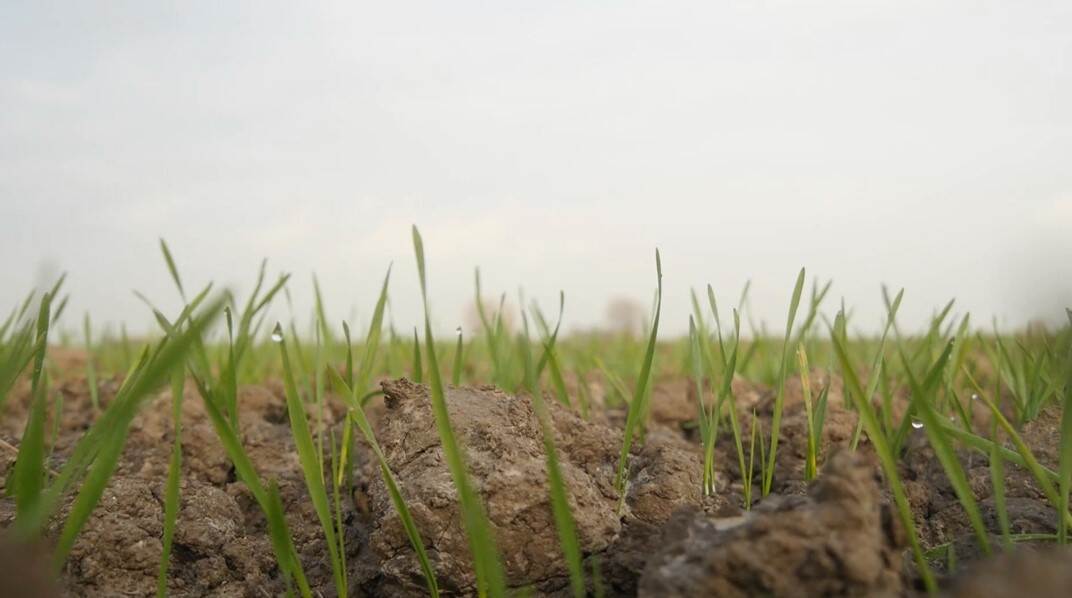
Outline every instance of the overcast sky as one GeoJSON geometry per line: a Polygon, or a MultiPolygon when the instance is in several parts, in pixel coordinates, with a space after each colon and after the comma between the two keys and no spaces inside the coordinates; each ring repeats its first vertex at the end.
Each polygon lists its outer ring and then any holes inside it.
{"type": "Polygon", "coordinates": [[[665,329],[679,333],[687,328],[688,289],[711,283],[729,305],[751,277],[754,315],[779,328],[797,269],[834,280],[830,308],[843,296],[862,326],[877,325],[882,310],[880,284],[906,287],[903,324],[916,327],[950,297],[985,325],[993,315],[1012,327],[1037,316],[1060,322],[1072,291],[1072,2],[1049,2],[479,2],[380,3],[158,2],[61,3],[6,0],[0,10],[0,302],[5,311],[49,271],[69,270],[70,313],[144,330],[153,319],[130,292],[136,288],[167,307],[178,305],[157,247],[158,236],[168,239],[190,288],[211,280],[248,292],[262,256],[274,271],[292,271],[295,304],[305,320],[314,270],[319,275],[332,318],[367,317],[385,269],[394,261],[392,302],[399,327],[416,324],[419,305],[409,226],[416,222],[426,237],[435,317],[441,329],[454,328],[472,297],[472,269],[480,264],[488,291],[516,294],[519,287],[549,308],[565,289],[568,326],[603,324],[608,299],[627,295],[648,304],[654,287],[654,247],[662,250],[666,286],[665,329]]]}

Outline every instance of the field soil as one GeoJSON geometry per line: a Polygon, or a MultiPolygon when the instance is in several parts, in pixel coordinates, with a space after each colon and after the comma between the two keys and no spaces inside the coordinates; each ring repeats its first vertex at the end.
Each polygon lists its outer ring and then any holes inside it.
{"type": "MultiPolygon", "coordinates": [[[[877,462],[865,438],[856,453],[846,450],[856,426],[856,415],[843,404],[840,381],[812,372],[813,396],[829,381],[831,388],[820,452],[821,476],[805,484],[806,423],[799,377],[789,381],[772,493],[745,510],[742,477],[730,430],[722,429],[716,451],[716,493],[702,497],[694,389],[685,379],[660,380],[653,389],[650,429],[629,455],[627,495],[620,500],[613,483],[621,445],[621,410],[595,408],[589,420],[549,399],[559,455],[592,592],[612,596],[911,596],[923,593],[877,462]]],[[[154,596],[161,548],[164,485],[173,436],[170,394],[165,390],[147,404],[134,422],[121,462],[55,585],[50,588],[46,546],[25,548],[0,539],[0,595],[154,596]]],[[[466,449],[471,480],[484,499],[511,587],[549,596],[568,596],[568,579],[549,505],[542,436],[528,396],[512,396],[490,387],[448,388],[447,404],[457,436],[466,449]]],[[[184,398],[182,500],[168,585],[173,596],[276,596],[284,593],[263,517],[251,494],[240,482],[207,417],[202,401],[189,384],[184,398]]],[[[957,570],[947,573],[945,556],[934,560],[943,591],[954,596],[1066,596],[1072,584],[1072,552],[1020,543],[1009,554],[985,558],[979,553],[970,526],[922,430],[913,430],[900,466],[924,549],[953,545],[957,570]]],[[[474,579],[455,492],[443,455],[426,387],[403,379],[382,381],[383,395],[367,411],[420,530],[445,595],[472,595],[474,579]]],[[[354,491],[343,499],[350,592],[354,596],[417,596],[426,594],[419,567],[375,465],[362,442],[355,442],[354,491]]],[[[315,593],[327,597],[336,594],[321,529],[308,497],[290,431],[281,384],[240,388],[241,438],[261,477],[277,480],[296,547],[315,593]]],[[[1055,514],[1031,477],[1020,468],[1006,462],[1007,505],[1012,533],[1054,533],[1055,514]]],[[[62,419],[47,426],[56,433],[51,468],[58,469],[95,416],[84,379],[74,374],[52,384],[65,403],[62,419]]],[[[773,392],[738,379],[734,384],[746,445],[754,409],[762,439],[769,441],[773,392]]],[[[960,454],[988,528],[999,530],[985,454],[960,454]]],[[[1056,468],[1059,416],[1047,411],[1022,432],[1043,465],[1056,468]]],[[[27,414],[28,388],[16,388],[0,417],[0,439],[17,448],[27,414]]],[[[328,410],[309,410],[309,419],[341,437],[343,403],[329,396],[328,410]]],[[[12,498],[0,498],[0,528],[15,518],[12,498]]],[[[118,388],[118,379],[101,381],[100,399],[106,406],[118,388]]],[[[572,389],[586,383],[596,404],[604,391],[595,380],[569,380],[572,389]]],[[[0,449],[0,484],[11,470],[14,453],[0,449]]],[[[977,408],[975,425],[988,427],[987,414],[977,408]]],[[[759,495],[759,457],[757,453],[753,494],[759,495]]],[[[75,358],[68,371],[81,372],[75,358]]]]}

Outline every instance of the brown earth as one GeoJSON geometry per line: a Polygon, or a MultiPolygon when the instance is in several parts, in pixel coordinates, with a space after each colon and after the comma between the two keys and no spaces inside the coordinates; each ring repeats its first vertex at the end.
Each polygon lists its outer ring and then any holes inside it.
{"type": "MultiPolygon", "coordinates": [[[[702,497],[694,386],[682,380],[660,381],[653,390],[651,428],[630,454],[627,493],[620,506],[614,483],[624,411],[595,411],[587,421],[549,399],[562,470],[588,571],[597,566],[606,595],[756,595],[915,595],[922,588],[904,557],[902,533],[889,514],[889,498],[865,439],[855,456],[845,451],[856,425],[855,413],[843,404],[840,381],[833,377],[820,450],[825,473],[810,485],[803,480],[807,429],[799,378],[788,381],[773,491],[744,516],[741,473],[731,432],[723,427],[716,449],[716,497],[702,497]]],[[[484,498],[511,587],[533,589],[538,595],[567,595],[569,586],[548,501],[542,436],[528,397],[510,395],[485,387],[448,389],[448,409],[459,440],[466,446],[471,479],[484,498]]],[[[196,393],[188,387],[184,402],[182,505],[171,565],[170,590],[173,596],[276,596],[284,591],[261,512],[245,486],[239,482],[196,393]]],[[[59,583],[62,596],[154,595],[161,544],[163,488],[172,440],[171,397],[165,390],[149,403],[135,420],[118,470],[72,551],[59,583]]],[[[474,581],[451,478],[444,461],[425,387],[402,380],[383,382],[385,394],[367,410],[447,594],[470,594],[474,581]]],[[[911,430],[900,467],[924,548],[954,545],[959,573],[943,576],[943,587],[956,596],[1006,596],[1001,587],[1019,587],[1007,571],[1030,571],[1040,597],[1061,582],[1067,553],[1020,548],[993,561],[979,559],[971,528],[922,430],[911,430]]],[[[240,436],[261,477],[278,481],[294,542],[315,592],[326,597],[335,593],[321,530],[306,494],[280,385],[242,387],[240,436]]],[[[422,595],[424,586],[417,563],[373,461],[359,442],[354,493],[343,502],[352,595],[422,595]]],[[[1007,504],[1013,533],[1053,533],[1055,515],[1035,481],[1022,469],[1006,462],[1007,504]]],[[[53,394],[62,393],[64,405],[51,466],[57,470],[95,416],[83,380],[76,373],[53,384],[53,394]]],[[[740,379],[733,381],[746,447],[754,408],[762,440],[769,443],[773,392],[740,379]]],[[[998,529],[986,455],[962,453],[962,460],[990,531],[998,529]]],[[[1055,467],[1060,415],[1049,410],[1022,432],[1044,466],[1055,467]]],[[[20,383],[0,413],[0,439],[17,447],[25,419],[29,390],[20,383]]],[[[5,571],[42,571],[40,595],[48,595],[47,564],[34,570],[35,554],[0,542],[0,593],[7,596],[5,571]]],[[[344,411],[339,401],[330,401],[324,423],[338,434],[344,411]]],[[[0,498],[0,529],[14,518],[13,500],[0,498]]],[[[112,378],[100,382],[101,400],[106,405],[119,386],[112,378]]],[[[0,449],[0,485],[10,471],[14,455],[0,449]]],[[[827,381],[818,370],[812,376],[813,398],[827,381]]],[[[585,379],[597,409],[601,388],[585,379]]],[[[758,498],[760,469],[757,454],[753,485],[758,498]]],[[[974,411],[975,426],[986,426],[986,414],[974,411]]]]}
{"type": "Polygon", "coordinates": [[[810,487],[808,496],[768,502],[745,517],[712,519],[699,512],[683,510],[664,528],[661,544],[647,563],[639,585],[639,596],[708,596],[743,597],[759,595],[792,596],[896,596],[902,593],[901,552],[906,543],[904,533],[883,501],[874,463],[862,453],[840,452],[830,458],[817,482],[810,487]]]}

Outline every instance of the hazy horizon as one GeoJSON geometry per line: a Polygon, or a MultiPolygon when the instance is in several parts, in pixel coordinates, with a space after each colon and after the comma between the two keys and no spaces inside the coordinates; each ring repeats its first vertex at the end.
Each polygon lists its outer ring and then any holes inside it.
{"type": "Polygon", "coordinates": [[[861,328],[877,327],[884,311],[880,284],[907,289],[899,323],[916,330],[950,298],[980,326],[1019,327],[1036,318],[1059,324],[1072,300],[1072,7],[1066,3],[885,2],[804,4],[785,2],[578,4],[397,4],[361,7],[346,3],[189,3],[176,8],[130,2],[55,7],[16,0],[0,10],[0,310],[9,310],[42,279],[67,270],[70,329],[89,311],[98,329],[124,321],[135,332],[154,328],[152,316],[130,291],[135,288],[169,310],[179,304],[156,243],[167,238],[189,291],[210,281],[248,293],[263,257],[271,273],[290,271],[298,322],[306,322],[316,272],[332,319],[366,321],[385,271],[392,262],[392,316],[402,331],[419,322],[420,302],[409,229],[415,223],[425,236],[433,314],[442,331],[462,323],[473,296],[473,269],[480,266],[487,299],[505,292],[516,306],[518,289],[552,312],[560,289],[566,293],[566,329],[605,325],[607,302],[624,296],[648,307],[655,287],[654,249],[662,252],[665,289],[663,332],[674,336],[687,330],[690,289],[712,284],[727,309],[750,278],[753,316],[779,331],[797,270],[835,282],[823,310],[832,315],[843,296],[861,328]]]}

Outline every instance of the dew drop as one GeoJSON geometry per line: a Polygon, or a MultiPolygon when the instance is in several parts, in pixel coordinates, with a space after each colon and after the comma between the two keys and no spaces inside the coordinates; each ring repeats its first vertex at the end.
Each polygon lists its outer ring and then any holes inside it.
{"type": "Polygon", "coordinates": [[[280,343],[282,342],[284,337],[283,332],[281,325],[277,323],[271,335],[271,339],[273,342],[280,343]]]}
{"type": "Polygon", "coordinates": [[[976,401],[980,399],[979,395],[974,393],[971,396],[971,400],[976,401]]]}
{"type": "Polygon", "coordinates": [[[923,423],[919,421],[914,420],[911,422],[911,426],[915,429],[921,429],[925,426],[924,425],[923,423]]]}
{"type": "Polygon", "coordinates": [[[456,332],[457,336],[461,337],[462,335],[462,329],[459,325],[456,329],[456,332]]]}

